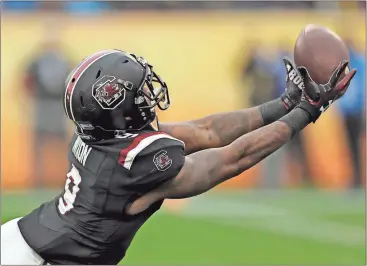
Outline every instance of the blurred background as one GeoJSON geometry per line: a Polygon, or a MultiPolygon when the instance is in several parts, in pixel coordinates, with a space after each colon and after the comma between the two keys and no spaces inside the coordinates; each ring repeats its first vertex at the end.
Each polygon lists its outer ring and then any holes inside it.
{"type": "Polygon", "coordinates": [[[351,65],[359,71],[345,96],[330,108],[315,125],[310,126],[288,144],[255,167],[219,187],[213,192],[188,200],[167,201],[162,211],[157,214],[141,229],[127,254],[124,264],[333,264],[366,265],[365,220],[365,123],[365,73],[365,2],[270,1],[238,2],[182,1],[66,2],[2,1],[1,26],[1,183],[2,222],[24,215],[56,195],[64,186],[67,163],[67,144],[73,132],[72,124],[66,120],[61,103],[65,79],[71,69],[84,57],[101,49],[116,48],[132,52],[145,57],[169,85],[172,102],[171,109],[160,114],[160,121],[179,121],[198,118],[213,113],[251,107],[278,97],[285,88],[285,73],[282,63],[283,55],[291,56],[296,38],[306,24],[319,24],[331,28],[344,39],[350,49],[351,65]]]}

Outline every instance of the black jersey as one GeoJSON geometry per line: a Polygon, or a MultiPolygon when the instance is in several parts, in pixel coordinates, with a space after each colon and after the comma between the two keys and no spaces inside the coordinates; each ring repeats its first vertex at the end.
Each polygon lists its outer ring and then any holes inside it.
{"type": "Polygon", "coordinates": [[[136,232],[153,213],[159,209],[163,201],[157,202],[141,213],[132,216],[126,214],[125,209],[133,200],[173,178],[178,174],[184,163],[184,143],[162,132],[154,131],[145,131],[134,134],[127,134],[114,139],[96,142],[85,142],[79,137],[75,135],[70,144],[68,157],[70,163],[63,192],[53,200],[42,205],[18,222],[21,232],[26,241],[43,259],[52,264],[117,264],[124,256],[136,232]]]}

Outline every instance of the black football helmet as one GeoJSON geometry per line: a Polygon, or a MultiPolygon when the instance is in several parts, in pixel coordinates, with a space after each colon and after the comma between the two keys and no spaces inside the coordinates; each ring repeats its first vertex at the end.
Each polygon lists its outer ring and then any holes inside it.
{"type": "Polygon", "coordinates": [[[84,59],[69,75],[66,81],[66,87],[63,105],[67,116],[76,124],[76,133],[83,139],[95,140],[108,139],[126,133],[140,130],[148,126],[156,119],[155,106],[162,110],[166,110],[170,104],[168,89],[166,84],[153,70],[153,66],[149,64],[146,60],[133,54],[118,50],[113,49],[100,51],[84,59]]]}

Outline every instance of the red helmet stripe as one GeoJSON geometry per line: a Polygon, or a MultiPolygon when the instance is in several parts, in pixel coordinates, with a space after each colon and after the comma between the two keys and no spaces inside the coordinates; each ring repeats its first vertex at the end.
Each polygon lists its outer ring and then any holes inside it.
{"type": "Polygon", "coordinates": [[[90,56],[83,61],[74,71],[68,82],[67,86],[66,87],[64,99],[65,111],[68,117],[74,121],[75,121],[74,115],[73,113],[72,102],[73,92],[79,80],[85,71],[94,63],[98,60],[107,55],[114,53],[118,53],[120,51],[116,50],[102,50],[90,56]]]}

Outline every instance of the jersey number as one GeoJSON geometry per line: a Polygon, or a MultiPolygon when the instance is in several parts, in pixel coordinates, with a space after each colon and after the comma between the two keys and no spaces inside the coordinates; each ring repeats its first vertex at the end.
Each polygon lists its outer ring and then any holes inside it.
{"type": "Polygon", "coordinates": [[[65,192],[63,196],[59,198],[59,202],[58,207],[60,213],[64,215],[74,208],[74,204],[76,197],[77,194],[80,189],[79,186],[81,182],[81,177],[78,170],[77,169],[73,164],[71,170],[67,175],[67,179],[65,185],[65,192]]]}

